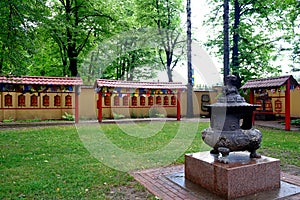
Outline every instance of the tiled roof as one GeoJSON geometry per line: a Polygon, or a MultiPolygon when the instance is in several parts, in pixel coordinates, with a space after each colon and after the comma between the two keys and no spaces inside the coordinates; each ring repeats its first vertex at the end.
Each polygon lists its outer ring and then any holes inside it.
{"type": "Polygon", "coordinates": [[[141,82],[127,81],[113,80],[101,79],[97,79],[94,86],[99,88],[104,87],[124,88],[135,88],[154,89],[187,89],[186,85],[185,85],[180,82],[141,82]]]}
{"type": "Polygon", "coordinates": [[[250,80],[245,83],[241,88],[241,89],[256,88],[266,88],[279,87],[285,84],[289,78],[290,80],[291,85],[298,86],[299,84],[293,77],[292,75],[285,75],[287,76],[282,76],[270,78],[266,78],[260,79],[250,80]]]}
{"type": "Polygon", "coordinates": [[[35,76],[0,76],[0,83],[20,84],[24,84],[41,85],[82,85],[83,83],[81,78],[73,77],[53,77],[35,76]]]}

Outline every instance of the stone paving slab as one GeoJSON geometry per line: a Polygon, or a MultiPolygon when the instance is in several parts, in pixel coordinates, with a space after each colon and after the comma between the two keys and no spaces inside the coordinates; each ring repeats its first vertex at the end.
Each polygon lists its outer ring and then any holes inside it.
{"type": "MultiPolygon", "coordinates": [[[[148,189],[151,193],[160,198],[164,200],[204,200],[208,199],[215,200],[221,200],[222,198],[210,193],[206,190],[192,185],[189,185],[189,187],[181,186],[175,182],[170,180],[170,175],[178,173],[182,173],[184,170],[184,165],[173,165],[175,166],[161,167],[162,168],[149,169],[138,171],[131,172],[131,174],[134,178],[148,189]]],[[[300,185],[300,177],[281,172],[281,181],[288,183],[286,185],[292,184],[296,187],[297,191],[295,195],[291,195],[286,197],[280,197],[281,200],[300,200],[300,193],[298,193],[300,185]]],[[[257,200],[270,200],[275,198],[266,198],[266,195],[257,195],[257,200]]],[[[245,197],[244,199],[249,199],[249,198],[245,197]]],[[[254,197],[250,197],[251,200],[254,197]]],[[[188,181],[186,184],[189,184],[188,181]]],[[[281,190],[285,190],[284,188],[281,190]]]]}

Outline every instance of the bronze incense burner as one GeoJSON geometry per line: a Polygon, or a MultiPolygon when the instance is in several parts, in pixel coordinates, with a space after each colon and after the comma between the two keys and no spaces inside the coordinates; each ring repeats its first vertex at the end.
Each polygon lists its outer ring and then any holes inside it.
{"type": "Polygon", "coordinates": [[[216,103],[208,106],[210,114],[210,127],[206,129],[202,132],[202,138],[206,144],[212,147],[211,154],[222,155],[219,159],[219,161],[226,163],[228,162],[227,157],[230,152],[237,151],[250,151],[250,158],[258,158],[262,157],[255,151],[260,148],[260,144],[262,139],[262,135],[260,131],[252,127],[252,121],[253,111],[260,105],[253,105],[246,102],[245,100],[238,92],[236,85],[237,78],[232,75],[227,76],[226,85],[223,89],[221,98],[220,96],[216,103]]]}

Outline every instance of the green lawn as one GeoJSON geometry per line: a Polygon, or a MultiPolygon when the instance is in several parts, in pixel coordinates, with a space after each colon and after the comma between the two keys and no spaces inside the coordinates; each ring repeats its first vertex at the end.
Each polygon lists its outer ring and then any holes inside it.
{"type": "MultiPolygon", "coordinates": [[[[210,150],[203,143],[200,136],[201,130],[208,126],[208,123],[184,122],[171,122],[163,123],[157,122],[152,124],[146,123],[116,125],[112,124],[82,126],[78,127],[70,126],[5,130],[0,130],[0,199],[17,199],[21,198],[30,199],[107,199],[112,189],[120,186],[133,187],[140,191],[144,189],[127,173],[115,169],[124,169],[121,165],[129,165],[128,169],[138,169],[155,166],[178,163],[184,163],[184,153],[210,150]],[[124,151],[124,156],[119,154],[103,143],[108,140],[116,147],[124,151]],[[103,156],[103,152],[108,153],[110,157],[116,160],[120,159],[120,163],[109,163],[103,156]],[[144,156],[145,160],[138,160],[144,156]],[[175,156],[171,157],[173,151],[175,156]],[[127,162],[125,164],[121,157],[127,162]],[[156,158],[160,155],[161,159],[156,158]],[[103,138],[107,140],[98,140],[103,138]],[[152,154],[147,152],[155,152],[152,154]]],[[[300,133],[265,129],[261,129],[263,133],[263,140],[262,147],[259,151],[264,154],[281,159],[283,165],[290,164],[300,166],[299,158],[300,152],[300,133]]]]}
{"type": "Polygon", "coordinates": [[[261,147],[258,151],[262,154],[281,159],[281,166],[285,169],[286,165],[294,165],[300,167],[300,132],[287,131],[272,129],[266,129],[260,128],[263,134],[263,138],[262,142],[261,147]]]}

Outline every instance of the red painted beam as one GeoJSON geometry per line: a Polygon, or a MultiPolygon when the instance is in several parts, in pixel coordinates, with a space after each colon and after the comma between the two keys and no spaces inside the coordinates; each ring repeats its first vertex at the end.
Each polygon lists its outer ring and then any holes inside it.
{"type": "Polygon", "coordinates": [[[181,97],[181,93],[182,92],[178,91],[177,96],[177,121],[180,121],[181,115],[181,107],[180,103],[181,97]]]}
{"type": "Polygon", "coordinates": [[[102,121],[102,94],[101,90],[98,94],[97,109],[98,107],[98,122],[101,123],[102,121]]]}
{"type": "Polygon", "coordinates": [[[254,104],[254,89],[250,89],[250,104],[254,104]]]}
{"type": "MultiPolygon", "coordinates": [[[[254,104],[254,89],[251,88],[250,91],[250,104],[254,104]]],[[[252,116],[252,125],[254,125],[255,118],[255,114],[253,111],[252,116]]]]}
{"type": "Polygon", "coordinates": [[[289,131],[290,129],[290,79],[288,79],[286,84],[285,99],[285,130],[289,131]]]}
{"type": "Polygon", "coordinates": [[[75,123],[77,124],[79,121],[79,94],[75,93],[75,123]]]}

